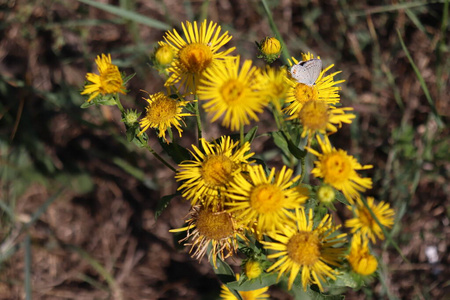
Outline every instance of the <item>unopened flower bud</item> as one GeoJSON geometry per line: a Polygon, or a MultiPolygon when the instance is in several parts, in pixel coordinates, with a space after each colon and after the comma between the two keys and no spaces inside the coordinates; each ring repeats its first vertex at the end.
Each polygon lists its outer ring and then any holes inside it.
{"type": "Polygon", "coordinates": [[[258,55],[258,58],[262,58],[267,61],[266,62],[270,64],[271,63],[280,57],[281,51],[282,49],[280,41],[274,37],[269,38],[269,37],[264,38],[260,43],[256,43],[260,52],[260,55],[258,55]]]}

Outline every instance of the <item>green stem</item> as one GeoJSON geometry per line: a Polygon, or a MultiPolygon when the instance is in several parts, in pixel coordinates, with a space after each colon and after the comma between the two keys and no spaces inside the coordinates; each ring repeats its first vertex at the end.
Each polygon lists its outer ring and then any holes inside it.
{"type": "Polygon", "coordinates": [[[300,160],[301,166],[301,172],[300,183],[302,183],[304,179],[306,173],[305,170],[305,157],[307,156],[303,156],[300,160]]]}
{"type": "Polygon", "coordinates": [[[163,158],[155,152],[151,146],[147,144],[147,143],[143,138],[142,136],[137,136],[137,137],[142,144],[142,145],[146,145],[144,147],[156,158],[162,163],[174,172],[176,172],[176,169],[171,165],[163,158]]]}
{"type": "Polygon", "coordinates": [[[269,7],[268,6],[266,0],[262,0],[262,2],[266,15],[267,15],[270,26],[276,37],[280,42],[282,47],[282,54],[283,58],[286,62],[287,63],[290,56],[289,51],[288,51],[285,43],[273,19],[272,14],[269,7]]]}
{"type": "Polygon", "coordinates": [[[119,95],[117,92],[114,98],[115,98],[115,101],[118,107],[121,112],[122,116],[124,116],[125,111],[120,101],[119,95]]]}
{"type": "Polygon", "coordinates": [[[244,145],[244,125],[241,125],[240,128],[240,146],[244,145]]]}
{"type": "Polygon", "coordinates": [[[200,114],[199,105],[199,101],[197,93],[194,94],[195,103],[196,119],[197,123],[198,137],[199,141],[202,137],[202,126],[200,114]]]}

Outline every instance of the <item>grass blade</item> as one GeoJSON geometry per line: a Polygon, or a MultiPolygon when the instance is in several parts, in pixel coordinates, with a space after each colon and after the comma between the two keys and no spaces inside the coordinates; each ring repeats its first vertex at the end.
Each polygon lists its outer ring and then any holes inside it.
{"type": "Polygon", "coordinates": [[[30,227],[41,215],[41,214],[45,212],[51,203],[53,203],[58,197],[61,192],[62,192],[63,188],[60,188],[53,196],[49,198],[35,211],[31,217],[30,221],[28,222],[24,225],[24,229],[26,229],[30,227]]]}
{"type": "Polygon", "coordinates": [[[172,27],[165,23],[145,16],[131,11],[125,10],[121,8],[111,5],[89,0],[78,0],[78,1],[99,9],[103,10],[110,13],[135,22],[154,28],[164,30],[168,30],[172,27]]]}
{"type": "Polygon", "coordinates": [[[408,9],[427,5],[435,3],[444,3],[444,0],[440,0],[438,1],[425,1],[415,2],[405,3],[401,3],[390,5],[378,6],[366,9],[366,10],[350,13],[350,16],[354,17],[363,16],[370,14],[375,14],[380,13],[391,12],[395,11],[408,9]]]}
{"type": "Polygon", "coordinates": [[[427,99],[430,106],[436,122],[439,128],[443,128],[443,123],[437,111],[433,100],[431,96],[427,86],[419,70],[413,60],[402,38],[401,34],[399,30],[397,30],[398,37],[402,47],[415,73],[418,79],[424,93],[427,99]]]}
{"type": "Polygon", "coordinates": [[[268,5],[267,4],[266,0],[262,0],[262,5],[263,3],[264,10],[268,18],[269,24],[276,37],[280,42],[282,47],[282,54],[283,58],[286,62],[287,63],[290,58],[290,55],[288,51],[285,43],[273,19],[272,14],[268,5]]]}
{"type": "Polygon", "coordinates": [[[24,241],[24,246],[25,258],[24,256],[25,266],[24,270],[25,274],[25,281],[24,286],[25,284],[25,290],[26,300],[30,300],[32,299],[31,292],[32,291],[31,284],[31,239],[29,234],[26,234],[24,241]]]}
{"type": "Polygon", "coordinates": [[[104,278],[108,285],[110,290],[111,290],[117,299],[122,299],[122,296],[119,289],[117,284],[113,276],[106,270],[102,264],[101,264],[89,254],[89,253],[82,249],[76,246],[72,245],[67,245],[66,247],[71,251],[75,252],[76,253],[89,264],[98,274],[104,278]]]}

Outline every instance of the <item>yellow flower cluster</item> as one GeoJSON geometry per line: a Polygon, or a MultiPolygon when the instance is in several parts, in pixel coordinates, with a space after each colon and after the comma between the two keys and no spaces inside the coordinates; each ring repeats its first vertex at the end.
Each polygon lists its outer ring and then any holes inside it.
{"type": "MultiPolygon", "coordinates": [[[[177,144],[175,153],[182,155],[171,129],[176,128],[180,139],[187,122],[186,117],[193,117],[191,127],[197,125],[198,141],[178,163],[177,168],[172,168],[160,155],[153,154],[176,172],[174,178],[179,184],[178,193],[192,205],[185,227],[170,231],[175,232],[187,231],[187,235],[183,240],[197,259],[208,256],[216,267],[218,256],[223,260],[235,254],[244,246],[256,242],[272,264],[267,266],[260,257],[249,255],[242,268],[247,280],[254,280],[268,272],[278,272],[278,280],[286,274],[289,290],[298,278],[303,289],[315,284],[322,291],[329,278],[334,280],[345,267],[345,257],[352,271],[361,275],[369,275],[376,271],[379,263],[369,250],[369,243],[384,238],[384,228],[393,227],[394,212],[385,202],[375,205],[372,197],[364,198],[362,194],[373,186],[371,178],[362,177],[358,172],[370,169],[372,165],[362,165],[344,150],[333,147],[328,136],[336,132],[344,124],[350,124],[355,118],[351,108],[340,107],[340,84],[344,80],[334,80],[339,71],[328,73],[335,65],[329,65],[322,70],[322,61],[309,53],[303,54],[300,61],[293,57],[288,62],[289,66],[257,68],[251,60],[241,61],[240,56],[232,56],[233,47],[225,49],[232,37],[214,22],[182,22],[183,36],[174,29],[166,32],[151,56],[152,65],[166,76],[165,91],[159,91],[144,98],[148,103],[142,118],[138,120],[136,111],[129,119],[121,106],[117,93],[125,94],[125,82],[116,65],[112,64],[110,54],[97,57],[99,75],[89,73],[83,95],[89,95],[88,102],[108,94],[116,95],[117,104],[122,111],[127,122],[127,134],[131,129],[132,137],[143,143],[148,129],[155,129],[159,138],[168,144],[177,144]],[[245,126],[259,121],[265,110],[272,111],[279,133],[276,137],[282,137],[282,142],[275,143],[291,156],[289,164],[271,168],[251,151],[254,135],[245,133],[245,126]],[[334,209],[333,202],[338,194],[356,216],[345,222],[352,237],[349,244],[346,233],[341,234],[330,213],[318,213],[319,207],[334,209]],[[220,120],[222,125],[232,131],[238,131],[239,135],[225,135],[210,141],[202,137],[202,110],[207,114],[210,124],[220,120]],[[295,174],[294,168],[299,156],[307,154],[316,157],[313,170],[307,174],[302,164],[302,174],[295,174]],[[319,188],[302,182],[306,175],[310,175],[323,181],[319,188]]],[[[266,61],[278,58],[282,50],[281,43],[275,38],[265,38],[258,46],[266,61]]],[[[230,290],[224,286],[222,295],[223,299],[232,299],[230,290]]],[[[266,298],[267,288],[256,293],[262,299],[266,298]]]]}

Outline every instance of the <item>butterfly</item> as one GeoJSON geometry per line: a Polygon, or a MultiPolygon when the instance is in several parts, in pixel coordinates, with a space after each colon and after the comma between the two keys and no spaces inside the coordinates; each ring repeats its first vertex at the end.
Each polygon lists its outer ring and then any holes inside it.
{"type": "Polygon", "coordinates": [[[298,82],[309,86],[313,86],[320,74],[322,67],[322,61],[319,59],[313,59],[306,61],[302,61],[292,67],[290,71],[293,78],[298,82]]]}

